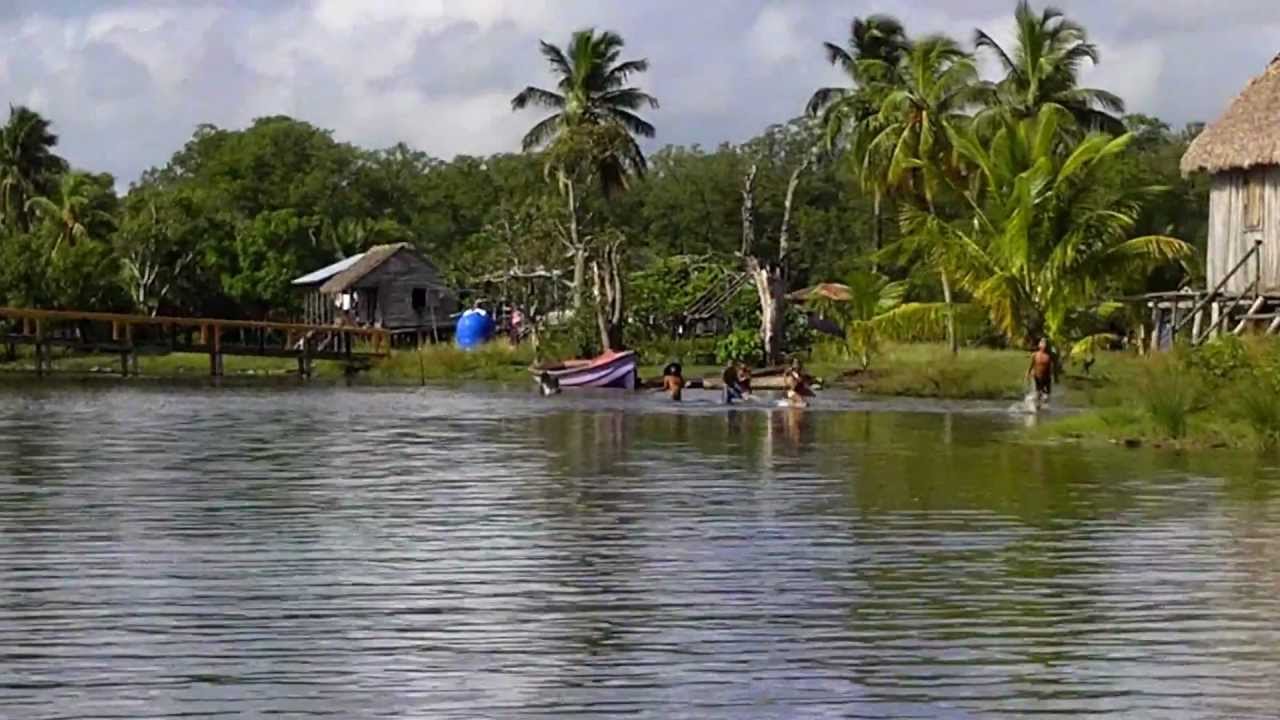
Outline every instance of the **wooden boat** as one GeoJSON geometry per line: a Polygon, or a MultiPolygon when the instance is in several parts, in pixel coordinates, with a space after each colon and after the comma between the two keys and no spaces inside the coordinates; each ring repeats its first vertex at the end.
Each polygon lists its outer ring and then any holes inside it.
{"type": "Polygon", "coordinates": [[[536,376],[546,371],[562,388],[581,387],[635,389],[637,380],[636,376],[637,356],[632,350],[622,352],[609,352],[592,359],[568,360],[559,363],[534,366],[529,369],[536,376]]]}

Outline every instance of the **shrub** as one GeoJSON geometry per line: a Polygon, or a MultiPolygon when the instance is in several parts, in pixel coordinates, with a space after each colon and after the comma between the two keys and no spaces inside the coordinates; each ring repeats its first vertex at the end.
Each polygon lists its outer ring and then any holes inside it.
{"type": "Polygon", "coordinates": [[[761,357],[763,350],[762,342],[758,331],[753,329],[739,328],[719,340],[715,347],[716,358],[718,363],[726,363],[733,360],[753,361],[761,357]]]}
{"type": "Polygon", "coordinates": [[[1253,373],[1244,381],[1237,385],[1233,405],[1238,418],[1248,424],[1264,447],[1273,447],[1280,442],[1280,387],[1277,383],[1273,374],[1262,369],[1253,373]]]}
{"type": "Polygon", "coordinates": [[[1198,382],[1184,373],[1180,373],[1173,362],[1154,362],[1143,371],[1137,384],[1138,397],[1137,404],[1147,413],[1155,430],[1168,438],[1177,439],[1185,437],[1187,429],[1187,419],[1196,407],[1199,400],[1198,382]]]}
{"type": "Polygon", "coordinates": [[[1248,350],[1243,341],[1235,335],[1225,334],[1189,351],[1185,357],[1186,365],[1208,379],[1227,380],[1250,368],[1250,360],[1248,350]]]}

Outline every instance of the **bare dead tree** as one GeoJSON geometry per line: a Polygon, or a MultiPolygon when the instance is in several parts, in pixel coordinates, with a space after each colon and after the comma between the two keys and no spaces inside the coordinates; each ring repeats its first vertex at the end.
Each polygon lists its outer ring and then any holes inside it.
{"type": "Polygon", "coordinates": [[[753,162],[745,176],[742,194],[743,201],[741,214],[743,229],[741,254],[748,274],[755,284],[761,311],[761,326],[760,330],[765,362],[770,364],[779,362],[782,357],[788,275],[787,261],[791,250],[789,234],[794,198],[801,176],[813,162],[810,155],[790,175],[784,200],[784,210],[778,236],[778,253],[776,261],[771,263],[763,261],[755,254],[754,190],[758,166],[753,162]]]}
{"type": "Polygon", "coordinates": [[[623,349],[623,334],[625,306],[624,285],[621,272],[622,248],[625,238],[621,233],[612,233],[607,237],[601,239],[592,262],[593,281],[597,322],[599,328],[602,348],[606,352],[623,349]]]}

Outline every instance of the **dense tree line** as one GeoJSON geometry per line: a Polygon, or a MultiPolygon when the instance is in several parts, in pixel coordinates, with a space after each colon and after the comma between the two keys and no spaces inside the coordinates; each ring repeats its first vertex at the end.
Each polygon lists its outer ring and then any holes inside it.
{"type": "MultiPolygon", "coordinates": [[[[545,42],[540,49],[556,78],[553,89],[531,86],[513,98],[513,109],[544,108],[550,113],[533,121],[519,153],[440,160],[402,144],[377,150],[355,147],[306,122],[282,116],[260,118],[243,130],[201,126],[165,165],[149,170],[118,198],[113,177],[70,167],[59,155],[53,123],[26,107],[12,107],[0,137],[0,300],[11,305],[251,318],[292,316],[299,303],[290,279],[379,243],[410,242],[438,262],[458,287],[480,289],[480,278],[512,270],[561,272],[562,283],[550,293],[525,289],[519,302],[547,311],[555,301],[594,309],[605,346],[667,332],[696,292],[742,269],[744,255],[774,269],[788,290],[827,280],[894,296],[895,323],[931,318],[954,337],[957,307],[977,304],[995,336],[1014,343],[1034,334],[1081,337],[1106,325],[1100,302],[1110,294],[1172,287],[1196,279],[1198,256],[1172,239],[1203,244],[1208,204],[1206,182],[1179,176],[1178,159],[1200,128],[1173,129],[1154,117],[1123,114],[1122,99],[1075,83],[1081,64],[1099,60],[1085,30],[1052,9],[1039,13],[1019,3],[1014,47],[1004,48],[978,30],[969,49],[948,36],[912,37],[898,20],[882,15],[854,20],[845,43],[814,43],[849,78],[846,87],[818,89],[808,105],[746,142],[715,147],[666,146],[645,157],[637,142],[657,132],[644,115],[657,109],[657,100],[629,84],[649,63],[622,59],[623,41],[615,33],[577,32],[563,49],[545,42]],[[978,78],[974,53],[991,53],[1004,71],[993,83],[978,78]],[[793,195],[784,258],[777,255],[787,196],[793,195]],[[750,207],[744,207],[744,179],[751,173],[750,207]],[[742,247],[747,220],[755,246],[742,247]]],[[[877,303],[860,302],[854,321],[865,335],[877,303]]]]}

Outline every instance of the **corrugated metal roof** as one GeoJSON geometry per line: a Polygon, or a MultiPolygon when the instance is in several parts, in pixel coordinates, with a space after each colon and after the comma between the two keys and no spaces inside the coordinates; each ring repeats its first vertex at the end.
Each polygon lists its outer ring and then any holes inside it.
{"type": "Polygon", "coordinates": [[[365,253],[361,253],[344,259],[325,267],[293,280],[292,285],[310,285],[320,283],[352,267],[364,257],[365,253]]]}
{"type": "Polygon", "coordinates": [[[357,261],[330,279],[321,286],[320,292],[324,294],[332,294],[345,292],[355,283],[380,266],[387,260],[398,252],[408,247],[407,242],[388,245],[379,245],[371,248],[359,257],[357,261]]]}

